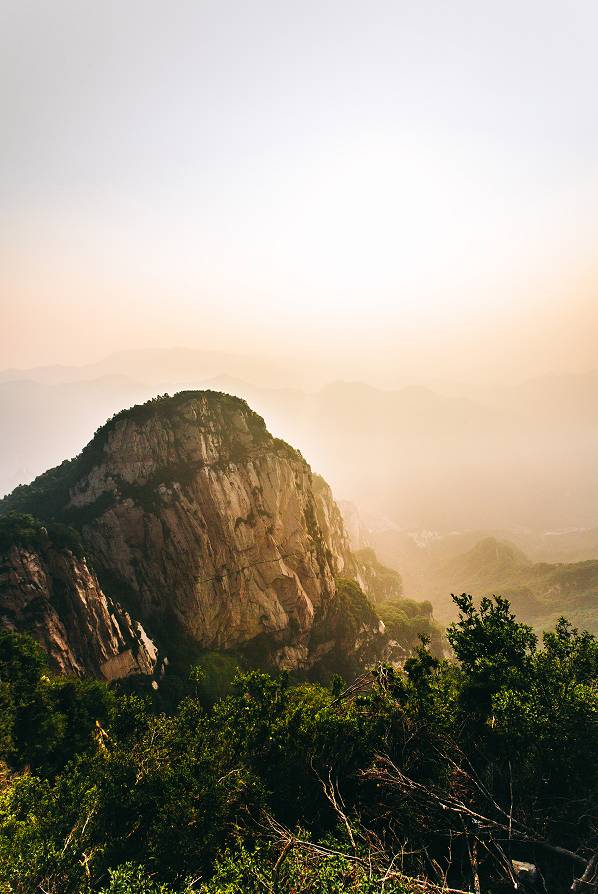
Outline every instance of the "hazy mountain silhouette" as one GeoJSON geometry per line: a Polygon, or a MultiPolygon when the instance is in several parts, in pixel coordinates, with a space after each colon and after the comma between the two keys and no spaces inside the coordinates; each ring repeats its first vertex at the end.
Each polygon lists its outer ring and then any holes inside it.
{"type": "MultiPolygon", "coordinates": [[[[476,531],[481,535],[497,531],[528,530],[539,541],[529,554],[544,559],[544,532],[595,528],[598,524],[598,481],[595,458],[598,454],[598,375],[549,377],[500,388],[442,385],[436,390],[424,387],[383,390],[361,382],[334,382],[312,392],[294,385],[301,377],[286,360],[267,360],[208,351],[149,349],[116,353],[100,362],[80,367],[49,367],[0,373],[0,405],[4,434],[0,448],[0,492],[7,492],[80,448],[112,412],[153,395],[191,387],[211,387],[244,397],[265,418],[272,432],[298,445],[315,470],[325,475],[340,498],[351,499],[363,511],[389,517],[392,525],[404,530],[476,531]]],[[[595,554],[596,539],[583,529],[551,543],[565,549],[562,558],[586,558],[595,554]]]]}
{"type": "Polygon", "coordinates": [[[148,348],[126,350],[113,353],[97,362],[80,366],[53,365],[22,370],[12,368],[0,371],[0,382],[28,379],[43,384],[63,384],[78,381],[89,381],[108,376],[125,376],[144,383],[156,385],[166,381],[176,384],[187,381],[188,377],[197,378],[213,377],[225,373],[234,377],[245,378],[264,386],[274,381],[285,382],[304,381],[297,374],[293,364],[284,359],[230,354],[224,352],[181,348],[159,349],[148,348]]]}

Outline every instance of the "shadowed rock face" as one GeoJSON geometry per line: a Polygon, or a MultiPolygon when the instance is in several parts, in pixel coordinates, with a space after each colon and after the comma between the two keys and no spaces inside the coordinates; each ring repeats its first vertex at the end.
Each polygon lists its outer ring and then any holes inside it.
{"type": "MultiPolygon", "coordinates": [[[[301,454],[269,434],[263,421],[241,400],[213,392],[184,392],[171,398],[164,397],[120,414],[103,427],[77,460],[36,480],[31,487],[4,501],[4,507],[34,511],[39,500],[56,517],[81,530],[86,550],[111,596],[131,607],[158,641],[183,636],[204,649],[258,648],[277,667],[308,668],[334,645],[336,575],[354,576],[354,565],[341,516],[327,485],[315,479],[301,454]]],[[[370,635],[380,636],[376,624],[370,635]]]]}
{"type": "Polygon", "coordinates": [[[69,550],[55,547],[48,537],[42,536],[37,544],[14,544],[7,549],[0,550],[0,629],[28,632],[40,643],[48,655],[53,670],[67,675],[92,676],[114,679],[132,674],[151,674],[156,663],[156,650],[139,623],[132,621],[128,614],[105,595],[85,559],[77,557],[69,550]]]}

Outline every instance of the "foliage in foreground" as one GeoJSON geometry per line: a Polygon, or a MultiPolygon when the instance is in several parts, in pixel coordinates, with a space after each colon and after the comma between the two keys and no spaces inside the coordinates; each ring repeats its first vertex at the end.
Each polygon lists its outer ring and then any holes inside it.
{"type": "Polygon", "coordinates": [[[0,894],[96,894],[237,894],[258,892],[308,894],[402,894],[448,886],[494,892],[514,889],[513,859],[535,863],[549,892],[568,891],[574,878],[586,873],[585,890],[592,890],[592,856],[597,850],[598,730],[598,642],[561,620],[539,645],[531,628],[516,622],[505,599],[483,600],[479,607],[466,595],[455,598],[461,615],[448,633],[455,660],[438,660],[423,642],[401,670],[380,666],[351,685],[336,678],[329,688],[251,672],[237,675],[229,695],[212,704],[186,697],[170,715],[153,711],[149,702],[101,684],[49,678],[40,649],[24,635],[0,634],[0,752],[5,766],[0,778],[0,894]]]}

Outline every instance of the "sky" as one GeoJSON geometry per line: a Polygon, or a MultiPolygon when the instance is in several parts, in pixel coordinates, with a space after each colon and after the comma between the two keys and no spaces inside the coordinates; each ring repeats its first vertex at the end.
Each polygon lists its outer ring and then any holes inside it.
{"type": "Polygon", "coordinates": [[[357,2],[351,0],[219,2],[135,0],[0,0],[0,367],[90,362],[121,348],[181,346],[293,358],[312,379],[359,379],[386,386],[435,380],[512,381],[551,372],[583,372],[594,368],[598,318],[598,116],[596,112],[598,4],[572,0],[357,2]]]}

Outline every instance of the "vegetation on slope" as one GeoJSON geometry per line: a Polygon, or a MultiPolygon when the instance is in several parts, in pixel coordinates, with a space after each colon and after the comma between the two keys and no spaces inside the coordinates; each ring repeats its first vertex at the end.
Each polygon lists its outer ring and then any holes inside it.
{"type": "Polygon", "coordinates": [[[443,631],[441,626],[433,617],[433,611],[432,604],[428,601],[418,601],[407,598],[380,603],[376,606],[378,613],[385,625],[387,633],[391,640],[398,642],[408,654],[417,644],[419,639],[423,636],[429,641],[433,654],[441,656],[443,652],[443,631]]]}
{"type": "Polygon", "coordinates": [[[51,545],[58,549],[68,549],[79,557],[83,555],[84,549],[80,534],[73,528],[58,522],[52,522],[44,525],[36,518],[29,514],[11,512],[4,516],[0,516],[0,551],[8,550],[14,545],[39,549],[51,545]]]}
{"type": "Polygon", "coordinates": [[[576,623],[581,623],[593,632],[598,632],[598,560],[570,563],[533,563],[511,543],[487,537],[466,553],[440,564],[431,574],[434,580],[431,596],[448,593],[462,587],[475,595],[499,593],[508,598],[520,616],[536,626],[544,627],[555,623],[561,613],[565,613],[576,623]]]}
{"type": "Polygon", "coordinates": [[[0,891],[13,894],[93,894],[169,894],[194,891],[203,894],[322,894],[435,891],[442,885],[491,893],[513,889],[515,859],[534,863],[552,894],[569,890],[574,877],[593,878],[592,859],[598,847],[596,816],[598,781],[598,642],[563,621],[539,643],[531,629],[514,618],[505,599],[484,600],[478,608],[465,594],[456,600],[460,618],[447,632],[456,659],[440,661],[422,644],[400,671],[381,665],[349,687],[336,678],[328,688],[255,672],[238,674],[229,694],[210,707],[197,697],[186,697],[170,715],[158,712],[149,699],[124,694],[118,686],[52,680],[37,647],[24,636],[0,635],[0,748],[5,764],[0,800],[0,891]]]}

